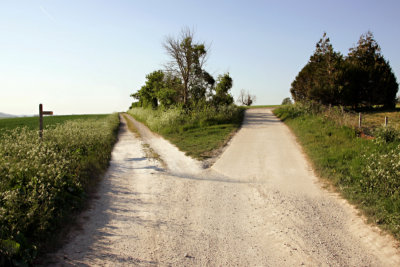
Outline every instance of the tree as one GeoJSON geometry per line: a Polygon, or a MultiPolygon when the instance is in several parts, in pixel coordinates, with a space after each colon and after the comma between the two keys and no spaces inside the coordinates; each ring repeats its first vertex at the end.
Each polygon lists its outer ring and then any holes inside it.
{"type": "Polygon", "coordinates": [[[365,34],[361,35],[356,47],[351,48],[346,61],[345,79],[346,81],[344,88],[347,98],[347,102],[351,102],[354,107],[363,106],[370,107],[374,105],[382,105],[386,108],[394,108],[396,103],[396,96],[398,89],[398,84],[395,76],[390,66],[381,53],[381,49],[370,31],[365,34]]]}
{"type": "Polygon", "coordinates": [[[338,104],[339,96],[339,90],[338,82],[340,65],[343,59],[343,57],[339,52],[335,52],[329,38],[327,36],[325,32],[320,40],[316,45],[316,50],[314,54],[310,57],[310,63],[314,65],[313,80],[313,86],[310,91],[309,95],[310,99],[320,102],[323,104],[338,104]]]}
{"type": "Polygon", "coordinates": [[[157,95],[160,90],[165,87],[164,82],[164,75],[163,71],[159,70],[146,75],[147,80],[144,86],[142,86],[140,90],[137,92],[131,95],[134,98],[138,99],[141,106],[144,107],[148,107],[157,108],[158,104],[158,102],[157,95]]]}
{"type": "Polygon", "coordinates": [[[281,105],[291,105],[292,103],[291,99],[289,98],[291,97],[288,97],[284,98],[281,105]]]}
{"type": "Polygon", "coordinates": [[[211,101],[216,108],[223,105],[229,105],[233,103],[233,98],[229,91],[232,87],[233,83],[233,81],[228,72],[226,74],[218,76],[217,83],[214,89],[215,93],[212,97],[211,101]]]}
{"type": "MultiPolygon", "coordinates": [[[[167,71],[180,78],[183,84],[182,91],[182,100],[184,105],[187,105],[190,97],[189,93],[196,93],[195,87],[199,84],[199,79],[204,75],[203,66],[206,60],[207,50],[204,43],[196,43],[194,40],[194,33],[188,28],[184,28],[178,38],[168,37],[163,45],[167,53],[171,57],[171,61],[167,65],[167,71]]],[[[201,91],[199,95],[204,95],[201,91]]]]}
{"type": "Polygon", "coordinates": [[[316,49],[306,65],[299,73],[293,82],[290,89],[292,96],[295,101],[312,100],[325,104],[338,104],[339,96],[340,93],[338,83],[340,75],[340,65],[344,59],[340,53],[334,51],[329,39],[325,32],[323,36],[316,45],[316,49]]]}
{"type": "Polygon", "coordinates": [[[254,95],[250,95],[249,91],[246,92],[243,88],[240,92],[239,96],[237,100],[237,101],[239,104],[249,106],[253,104],[256,100],[256,96],[254,95]]]}
{"type": "Polygon", "coordinates": [[[301,70],[293,82],[292,82],[290,91],[293,99],[297,102],[301,102],[304,101],[309,100],[309,92],[310,90],[313,86],[313,80],[312,78],[314,70],[314,65],[307,63],[301,70]]]}
{"type": "Polygon", "coordinates": [[[183,91],[182,90],[182,83],[180,79],[179,78],[172,75],[166,74],[164,73],[163,87],[156,93],[157,98],[161,106],[168,108],[180,102],[180,96],[179,92],[183,91]]]}
{"type": "Polygon", "coordinates": [[[137,92],[130,96],[139,100],[138,104],[134,104],[137,106],[157,108],[159,104],[165,107],[168,107],[178,102],[179,94],[180,89],[182,84],[179,78],[166,74],[162,70],[158,70],[151,73],[146,76],[146,82],[144,86],[137,92]]]}

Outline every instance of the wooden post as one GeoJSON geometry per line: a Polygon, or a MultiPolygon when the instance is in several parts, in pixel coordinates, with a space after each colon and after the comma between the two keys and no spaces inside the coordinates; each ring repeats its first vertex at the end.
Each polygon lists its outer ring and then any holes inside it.
{"type": "Polygon", "coordinates": [[[39,136],[41,140],[43,136],[43,115],[53,115],[53,111],[43,111],[43,105],[41,104],[39,104],[39,136]]]}
{"type": "Polygon", "coordinates": [[[360,111],[359,116],[359,120],[358,125],[359,123],[359,128],[361,128],[362,124],[362,115],[360,111]]]}
{"type": "Polygon", "coordinates": [[[385,116],[385,127],[389,126],[388,125],[388,118],[389,117],[385,116]]]}
{"type": "Polygon", "coordinates": [[[43,133],[43,106],[41,103],[39,106],[39,135],[40,139],[42,139],[43,133]]]}

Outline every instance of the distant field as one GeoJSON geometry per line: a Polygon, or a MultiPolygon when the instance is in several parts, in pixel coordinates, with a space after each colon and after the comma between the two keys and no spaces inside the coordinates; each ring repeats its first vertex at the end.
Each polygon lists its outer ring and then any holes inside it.
{"type": "MultiPolygon", "coordinates": [[[[400,110],[395,110],[397,111],[379,111],[362,113],[362,126],[366,128],[375,128],[383,125],[385,121],[385,117],[388,117],[388,124],[396,128],[400,127],[400,110]]],[[[358,112],[357,114],[353,114],[353,121],[355,121],[358,125],[358,112]]]]}
{"type": "MultiPolygon", "coordinates": [[[[8,118],[0,119],[0,130],[5,129],[9,130],[18,127],[23,127],[25,126],[33,130],[39,128],[39,117],[22,117],[20,118],[8,118]]],[[[55,126],[56,124],[60,124],[66,121],[91,118],[94,119],[99,119],[104,118],[109,115],[100,114],[98,115],[76,115],[54,116],[45,116],[43,119],[43,127],[50,126],[55,126]]]]}

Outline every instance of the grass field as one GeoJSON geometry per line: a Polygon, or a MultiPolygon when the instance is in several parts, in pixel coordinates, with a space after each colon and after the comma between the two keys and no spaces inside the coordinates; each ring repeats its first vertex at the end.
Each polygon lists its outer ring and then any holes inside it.
{"type": "MultiPolygon", "coordinates": [[[[393,127],[396,128],[400,129],[400,110],[395,110],[397,111],[378,111],[362,112],[362,127],[366,129],[367,129],[367,131],[371,132],[376,128],[384,125],[385,121],[385,117],[388,117],[388,125],[393,127]]],[[[359,114],[357,113],[350,113],[351,115],[352,124],[348,126],[358,127],[358,122],[359,114]]]]}
{"type": "Polygon", "coordinates": [[[177,146],[180,150],[193,157],[202,160],[212,157],[215,151],[225,145],[232,135],[240,126],[243,119],[244,109],[232,106],[225,109],[217,111],[213,109],[209,109],[193,112],[187,115],[183,110],[175,109],[171,109],[166,111],[138,108],[134,108],[128,111],[131,116],[145,124],[152,130],[160,134],[177,146]]]}
{"type": "MultiPolygon", "coordinates": [[[[38,130],[39,126],[39,117],[19,117],[17,118],[8,118],[0,119],[0,129],[13,129],[17,127],[27,127],[33,130],[38,130]]],[[[44,127],[52,126],[71,120],[87,119],[89,118],[96,119],[100,119],[105,117],[108,115],[98,115],[76,115],[54,116],[43,116],[43,123],[44,127]]]]}
{"type": "MultiPolygon", "coordinates": [[[[276,109],[275,114],[283,120],[292,130],[300,142],[319,176],[328,181],[346,198],[359,207],[373,223],[380,225],[383,229],[387,230],[400,240],[400,145],[399,139],[389,142],[379,136],[372,140],[367,140],[359,137],[357,129],[344,125],[342,120],[336,121],[334,116],[327,116],[325,112],[320,113],[312,112],[308,109],[300,106],[293,105],[276,109]]],[[[369,113],[371,125],[380,125],[379,120],[385,114],[380,112],[369,113]]],[[[396,112],[391,114],[396,116],[396,112]]]]}

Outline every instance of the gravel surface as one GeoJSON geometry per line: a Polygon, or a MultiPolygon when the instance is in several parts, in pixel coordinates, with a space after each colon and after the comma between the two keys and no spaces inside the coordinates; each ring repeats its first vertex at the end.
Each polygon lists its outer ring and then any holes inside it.
{"type": "Polygon", "coordinates": [[[122,125],[118,141],[113,151],[111,165],[100,186],[96,198],[92,200],[91,208],[82,214],[80,219],[81,229],[71,232],[67,244],[56,253],[49,256],[49,265],[62,266],[302,266],[400,266],[398,244],[390,236],[382,234],[377,228],[366,224],[354,208],[336,194],[328,191],[318,182],[295,139],[286,126],[282,123],[267,109],[253,109],[247,111],[242,129],[237,133],[217,162],[210,169],[203,169],[201,163],[187,157],[175,147],[160,137],[152,133],[140,123],[134,122],[142,137],[136,137],[122,125]],[[161,157],[165,164],[146,158],[143,146],[147,142],[161,157]]]}

